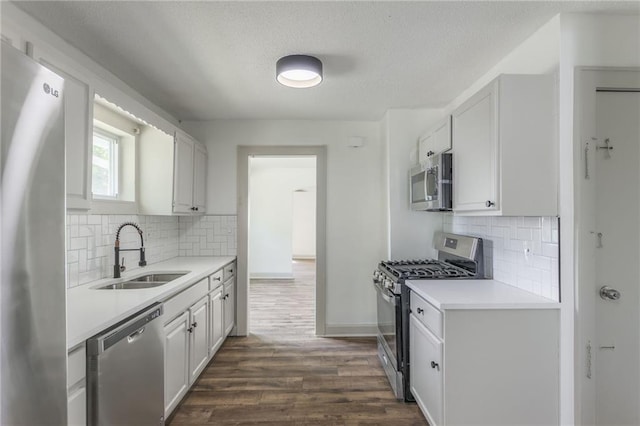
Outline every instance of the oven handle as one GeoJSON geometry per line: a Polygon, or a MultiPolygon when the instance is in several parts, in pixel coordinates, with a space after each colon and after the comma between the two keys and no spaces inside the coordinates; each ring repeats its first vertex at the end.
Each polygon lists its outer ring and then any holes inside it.
{"type": "Polygon", "coordinates": [[[379,294],[386,302],[391,304],[396,307],[396,300],[395,295],[389,295],[387,290],[382,287],[379,283],[374,281],[374,286],[379,294]]]}

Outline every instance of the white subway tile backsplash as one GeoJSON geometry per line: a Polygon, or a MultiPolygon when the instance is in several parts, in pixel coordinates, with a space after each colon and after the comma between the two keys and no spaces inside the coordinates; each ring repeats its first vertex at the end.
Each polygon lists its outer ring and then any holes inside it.
{"type": "MultiPolygon", "coordinates": [[[[178,256],[197,256],[236,255],[236,241],[237,221],[236,216],[216,216],[182,217],[130,215],[103,215],[69,214],[67,218],[67,286],[72,287],[84,284],[88,282],[111,276],[113,263],[115,232],[123,222],[136,222],[142,227],[148,265],[178,256]]],[[[138,248],[140,243],[138,233],[131,227],[124,227],[120,233],[121,248],[138,248]]],[[[120,252],[129,271],[138,268],[139,253],[135,251],[120,252]]]]}
{"type": "Polygon", "coordinates": [[[559,272],[558,217],[474,217],[456,216],[449,214],[444,217],[444,231],[481,237],[485,243],[485,263],[488,276],[532,293],[558,301],[559,297],[559,272]]]}
{"type": "Polygon", "coordinates": [[[236,256],[237,218],[234,214],[227,216],[212,216],[180,217],[179,226],[180,231],[179,240],[179,252],[180,256],[203,256],[207,255],[222,256],[236,256]]]}

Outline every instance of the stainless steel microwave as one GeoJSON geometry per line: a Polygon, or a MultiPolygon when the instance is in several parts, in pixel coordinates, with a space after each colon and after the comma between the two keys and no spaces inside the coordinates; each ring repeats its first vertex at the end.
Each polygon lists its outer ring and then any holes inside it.
{"type": "Polygon", "coordinates": [[[412,168],[410,172],[410,205],[412,210],[433,211],[448,211],[452,209],[452,153],[441,153],[429,157],[426,163],[412,168]]]}

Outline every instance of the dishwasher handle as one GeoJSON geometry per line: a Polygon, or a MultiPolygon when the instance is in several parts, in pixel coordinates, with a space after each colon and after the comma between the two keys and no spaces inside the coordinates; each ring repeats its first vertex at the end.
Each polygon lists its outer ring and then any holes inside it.
{"type": "Polygon", "coordinates": [[[142,327],[129,335],[127,338],[128,343],[132,343],[140,337],[144,332],[146,327],[142,327]]]}
{"type": "Polygon", "coordinates": [[[88,346],[87,348],[89,356],[96,356],[104,352],[122,340],[127,339],[128,343],[133,343],[143,334],[147,324],[159,318],[163,313],[163,308],[162,304],[158,302],[141,312],[115,325],[104,332],[88,340],[88,346]]]}

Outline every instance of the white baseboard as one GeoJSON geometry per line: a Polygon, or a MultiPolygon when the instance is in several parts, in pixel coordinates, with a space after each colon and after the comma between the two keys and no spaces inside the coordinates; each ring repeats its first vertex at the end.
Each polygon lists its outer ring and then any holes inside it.
{"type": "Polygon", "coordinates": [[[249,278],[252,279],[256,279],[279,280],[293,280],[294,278],[293,273],[282,273],[278,272],[272,273],[264,273],[258,272],[256,273],[250,273],[249,278]]]}
{"type": "Polygon", "coordinates": [[[351,337],[374,336],[378,334],[377,324],[327,324],[325,327],[325,332],[322,337],[351,337]]]}

